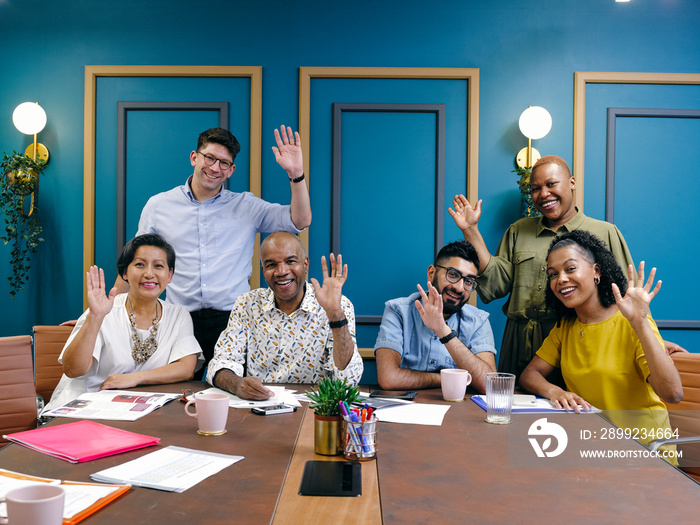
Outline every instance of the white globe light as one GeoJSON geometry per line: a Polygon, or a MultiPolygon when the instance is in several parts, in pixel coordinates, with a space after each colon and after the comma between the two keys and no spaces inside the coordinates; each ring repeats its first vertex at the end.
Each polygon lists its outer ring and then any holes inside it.
{"type": "Polygon", "coordinates": [[[12,117],[14,125],[21,133],[29,135],[36,134],[43,130],[47,122],[47,117],[45,111],[38,104],[30,102],[26,102],[17,106],[14,111],[12,117]]]}
{"type": "Polygon", "coordinates": [[[551,129],[552,125],[552,119],[550,114],[545,108],[538,106],[531,106],[522,113],[519,119],[519,127],[522,133],[530,139],[536,140],[546,136],[551,129]]]}

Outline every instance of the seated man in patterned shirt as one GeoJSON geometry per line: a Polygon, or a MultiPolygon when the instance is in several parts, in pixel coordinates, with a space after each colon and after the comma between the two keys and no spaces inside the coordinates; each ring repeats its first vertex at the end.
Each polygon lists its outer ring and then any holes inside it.
{"type": "Polygon", "coordinates": [[[312,287],[306,282],[309,260],[298,236],[278,230],[267,237],[261,245],[261,261],[265,279],[269,288],[261,288],[242,294],[235,302],[226,329],[221,335],[216,345],[213,358],[208,367],[206,379],[213,386],[229,391],[243,399],[264,400],[275,395],[262,383],[316,383],[323,377],[346,378],[354,385],[359,381],[363,371],[363,364],[356,345],[354,309],[349,300],[342,295],[342,287],[347,278],[347,265],[342,266],[342,255],[330,255],[331,270],[329,275],[326,259],[322,256],[323,284],[311,278],[312,287]]]}

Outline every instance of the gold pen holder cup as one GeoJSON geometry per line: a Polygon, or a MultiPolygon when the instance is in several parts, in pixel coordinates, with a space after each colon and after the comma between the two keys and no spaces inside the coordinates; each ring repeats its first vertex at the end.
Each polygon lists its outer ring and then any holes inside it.
{"type": "Polygon", "coordinates": [[[343,444],[341,432],[341,420],[340,416],[321,416],[314,414],[314,450],[316,454],[325,455],[339,455],[343,453],[343,444]]]}
{"type": "Polygon", "coordinates": [[[344,445],[344,456],[347,460],[354,461],[368,461],[376,458],[377,446],[377,419],[373,416],[371,419],[361,423],[348,422],[343,420],[341,424],[342,441],[344,445]]]}

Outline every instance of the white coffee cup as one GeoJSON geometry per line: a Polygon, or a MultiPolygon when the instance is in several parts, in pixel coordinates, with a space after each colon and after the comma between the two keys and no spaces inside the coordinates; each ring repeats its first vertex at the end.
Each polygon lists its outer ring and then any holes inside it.
{"type": "Polygon", "coordinates": [[[188,415],[196,418],[198,423],[198,433],[202,435],[220,435],[226,433],[226,425],[229,409],[229,396],[225,394],[213,393],[199,393],[194,395],[194,399],[190,400],[185,406],[185,411],[188,415]],[[195,412],[190,412],[189,407],[194,404],[195,408],[195,412]]]}
{"type": "Polygon", "coordinates": [[[63,519],[65,492],[62,487],[43,483],[38,483],[13,489],[7,492],[5,497],[0,497],[0,502],[5,502],[7,509],[7,518],[0,518],[0,524],[21,525],[61,525],[63,519]]]}
{"type": "Polygon", "coordinates": [[[467,386],[471,383],[472,379],[471,375],[467,370],[459,369],[443,369],[440,371],[441,379],[441,384],[443,399],[447,401],[462,401],[465,397],[467,386]]]}

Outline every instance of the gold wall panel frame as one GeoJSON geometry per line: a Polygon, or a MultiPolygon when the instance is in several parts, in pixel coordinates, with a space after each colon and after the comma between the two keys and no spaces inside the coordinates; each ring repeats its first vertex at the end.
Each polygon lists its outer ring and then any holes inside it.
{"type": "MultiPolygon", "coordinates": [[[[302,139],[302,148],[304,159],[304,173],[309,174],[310,146],[311,83],[313,79],[422,79],[448,80],[467,80],[467,145],[466,197],[471,202],[478,201],[478,152],[479,130],[479,68],[438,68],[386,67],[299,67],[299,132],[302,139]]],[[[360,353],[364,359],[374,359],[373,348],[360,348],[360,353]]],[[[300,236],[308,249],[308,231],[304,231],[300,236]]],[[[474,293],[468,302],[473,305],[476,303],[476,296],[474,293]]]]}
{"type": "MultiPolygon", "coordinates": [[[[206,78],[250,78],[250,179],[249,184],[250,192],[259,197],[261,196],[262,87],[262,66],[121,66],[87,65],[85,69],[84,118],[84,188],[83,211],[83,276],[95,262],[95,216],[96,96],[97,79],[101,77],[143,77],[206,78]]],[[[257,234],[253,259],[253,271],[250,282],[252,288],[259,287],[260,281],[256,263],[259,259],[259,248],[260,238],[257,234]]],[[[83,279],[83,307],[87,309],[87,294],[86,285],[83,279]]]]}
{"type": "Polygon", "coordinates": [[[609,72],[575,72],[574,89],[574,110],[573,161],[572,172],[576,179],[577,188],[574,195],[574,204],[583,212],[584,182],[585,140],[585,102],[587,84],[646,84],[669,85],[700,85],[700,74],[686,73],[661,73],[609,72]]]}

